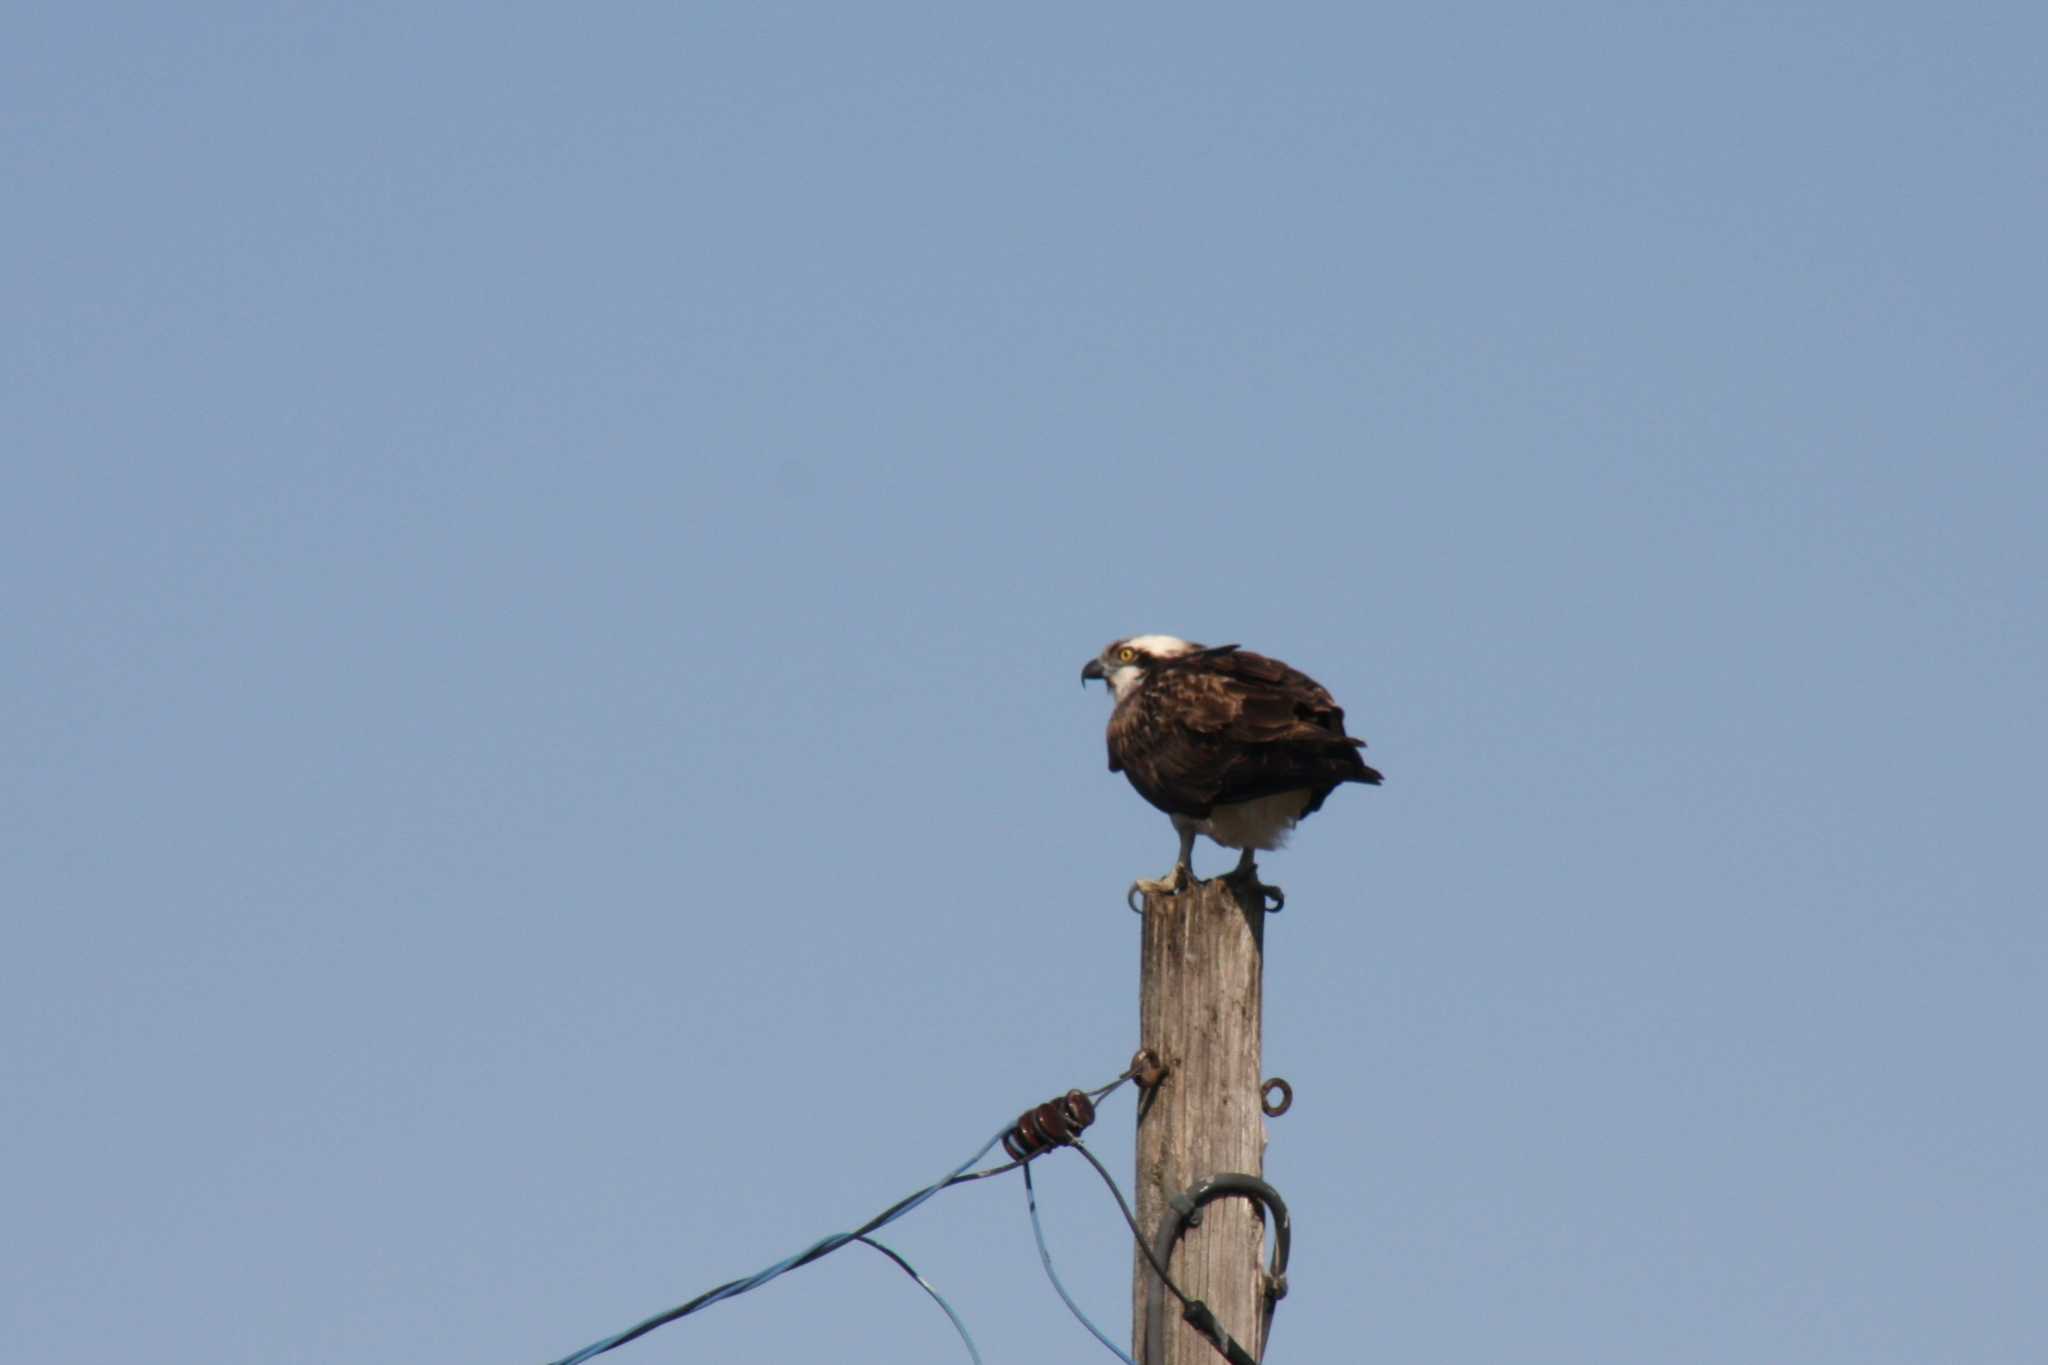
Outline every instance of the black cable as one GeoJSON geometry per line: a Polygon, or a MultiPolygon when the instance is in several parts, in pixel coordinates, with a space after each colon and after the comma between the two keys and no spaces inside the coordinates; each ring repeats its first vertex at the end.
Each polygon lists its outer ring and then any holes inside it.
{"type": "Polygon", "coordinates": [[[724,1298],[744,1293],[788,1272],[808,1264],[858,1238],[863,1237],[910,1210],[962,1178],[966,1167],[983,1158],[1004,1136],[999,1132],[949,1176],[906,1196],[853,1231],[826,1236],[801,1253],[781,1261],[752,1276],[726,1282],[674,1308],[654,1316],[557,1361],[554,1365],[579,1365],[724,1298]]]}
{"type": "MultiPolygon", "coordinates": [[[[1199,1222],[1203,1205],[1230,1194],[1258,1202],[1262,1216],[1270,1215],[1273,1226],[1273,1247],[1259,1327],[1262,1340],[1269,1338],[1275,1303],[1286,1293],[1286,1272],[1291,1246],[1291,1222],[1285,1203],[1274,1188],[1257,1177],[1240,1173],[1223,1173],[1205,1177],[1168,1201],[1149,1259],[1156,1263],[1169,1261],[1174,1244],[1189,1227],[1199,1222]]],[[[1183,1318],[1197,1329],[1232,1365],[1259,1365],[1243,1347],[1228,1335],[1207,1305],[1198,1300],[1190,1302],[1183,1297],[1183,1318]]],[[[1165,1333],[1165,1303],[1156,1290],[1148,1291],[1145,1315],[1145,1354],[1149,1361],[1163,1358],[1165,1333]]]]}
{"type": "MultiPolygon", "coordinates": [[[[1260,1365],[1227,1332],[1204,1302],[1192,1298],[1173,1281],[1165,1266],[1173,1245],[1199,1206],[1221,1196],[1233,1194],[1251,1198],[1273,1216],[1275,1240],[1266,1311],[1262,1316],[1261,1335],[1270,1335],[1272,1301],[1285,1292],[1285,1274],[1292,1228],[1284,1202],[1272,1187],[1254,1177],[1237,1174],[1216,1175],[1199,1182],[1184,1195],[1176,1196],[1163,1219],[1157,1247],[1143,1236],[1130,1207],[1111,1173],[1078,1138],[1068,1143],[1088,1161],[1111,1192],[1139,1248],[1161,1284],[1182,1303],[1183,1317],[1232,1365],[1260,1365]]],[[[1163,1348],[1163,1306],[1153,1293],[1148,1293],[1145,1356],[1146,1364],[1158,1359],[1163,1348]]]]}
{"type": "Polygon", "coordinates": [[[905,1258],[891,1248],[865,1235],[853,1239],[888,1257],[929,1295],[946,1315],[968,1350],[975,1365],[983,1365],[982,1357],[964,1323],[950,1304],[929,1281],[924,1278],[905,1258]]]}
{"type": "Polygon", "coordinates": [[[1071,1144],[1093,1167],[1108,1187],[1133,1235],[1136,1244],[1162,1283],[1185,1305],[1191,1302],[1190,1297],[1177,1286],[1147,1240],[1143,1235],[1129,1206],[1114,1178],[1092,1152],[1076,1138],[1071,1144]]]}
{"type": "MultiPolygon", "coordinates": [[[[866,1239],[868,1234],[908,1212],[942,1190],[961,1184],[1005,1173],[1025,1164],[1019,1160],[969,1173],[964,1168],[981,1159],[1005,1137],[1007,1129],[990,1140],[954,1173],[901,1199],[853,1231],[826,1236],[802,1252],[751,1276],[728,1281],[686,1302],[560,1359],[553,1365],[579,1365],[724,1298],[744,1293],[788,1272],[808,1264],[853,1241],[866,1239]]],[[[1133,1067],[1115,1080],[1086,1094],[1097,1099],[1107,1096],[1136,1074],[1135,1058],[1133,1067]]]]}

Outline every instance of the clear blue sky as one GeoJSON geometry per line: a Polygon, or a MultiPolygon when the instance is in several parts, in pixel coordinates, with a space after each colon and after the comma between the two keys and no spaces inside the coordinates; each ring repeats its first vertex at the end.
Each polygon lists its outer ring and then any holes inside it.
{"type": "MultiPolygon", "coordinates": [[[[0,900],[0,1357],[25,1362],[375,1360],[537,1365],[863,1218],[952,1165],[1025,1104],[1115,1075],[1134,1048],[1137,927],[1121,892],[1171,860],[1171,830],[1103,766],[1104,697],[1075,679],[1106,639],[1142,630],[1248,644],[1307,668],[1343,700],[1389,785],[1339,793],[1265,869],[1291,896],[1268,936],[1267,1067],[1297,1088],[1267,1165],[1298,1219],[1273,1361],[2010,1363],[2048,1358],[2048,928],[2040,869],[2048,747],[2047,20],[2038,4],[1294,6],[625,5],[17,6],[0,43],[0,900]]],[[[612,1362],[965,1361],[945,1319],[883,1259],[856,1248],[608,1356],[612,1362]]],[[[894,1231],[999,1362],[1096,1354],[1042,1281],[1013,1179],[947,1194],[894,1231]]],[[[1058,1263],[1091,1312],[1124,1323],[1129,1244],[1092,1174],[1054,1156],[1040,1186],[1058,1263]]],[[[1097,1125],[1099,1151],[1128,1168],[1126,1097],[1097,1125]]]]}

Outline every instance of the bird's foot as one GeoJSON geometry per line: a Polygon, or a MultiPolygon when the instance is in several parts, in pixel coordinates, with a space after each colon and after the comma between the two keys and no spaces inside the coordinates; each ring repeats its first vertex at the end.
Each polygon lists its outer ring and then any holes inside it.
{"type": "Polygon", "coordinates": [[[1139,879],[1133,882],[1127,893],[1127,904],[1134,912],[1143,913],[1138,901],[1141,896],[1165,895],[1178,895],[1194,882],[1191,869],[1187,863],[1178,863],[1166,877],[1158,879],[1139,879]]]}
{"type": "Polygon", "coordinates": [[[1255,900],[1266,913],[1278,913],[1285,907],[1285,895],[1280,887],[1258,880],[1256,867],[1244,863],[1221,878],[1242,901],[1255,900]]]}

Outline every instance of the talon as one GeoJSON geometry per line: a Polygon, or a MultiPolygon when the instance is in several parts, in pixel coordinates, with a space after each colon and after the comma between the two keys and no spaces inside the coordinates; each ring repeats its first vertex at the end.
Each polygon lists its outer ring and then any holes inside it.
{"type": "Polygon", "coordinates": [[[1255,867],[1241,866],[1224,878],[1241,897],[1248,894],[1257,897],[1265,913],[1278,913],[1285,907],[1285,895],[1280,887],[1262,882],[1257,879],[1255,867]]]}
{"type": "Polygon", "coordinates": [[[1190,868],[1185,864],[1178,864],[1166,877],[1158,879],[1139,879],[1133,882],[1127,894],[1127,903],[1133,910],[1142,913],[1133,901],[1138,894],[1176,896],[1188,888],[1192,880],[1190,868]]]}

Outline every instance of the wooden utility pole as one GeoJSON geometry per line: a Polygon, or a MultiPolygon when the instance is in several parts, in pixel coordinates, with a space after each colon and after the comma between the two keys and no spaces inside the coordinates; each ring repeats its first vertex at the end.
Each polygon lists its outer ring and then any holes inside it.
{"type": "MultiPolygon", "coordinates": [[[[1144,896],[1141,965],[1141,1044],[1165,1067],[1161,1083],[1141,1095],[1136,1138],[1138,1224],[1150,1242],[1172,1200],[1199,1179],[1230,1171],[1262,1177],[1265,1142],[1260,1072],[1264,906],[1255,890],[1240,894],[1220,877],[1173,895],[1144,896]]],[[[1263,1357],[1267,1278],[1261,1260],[1264,1224],[1257,1204],[1238,1197],[1210,1202],[1178,1243],[1168,1269],[1183,1291],[1208,1305],[1224,1329],[1255,1357],[1263,1357]]],[[[1208,1365],[1221,1360],[1210,1343],[1183,1321],[1180,1302],[1168,1294],[1163,1355],[1145,1360],[1147,1295],[1157,1278],[1140,1249],[1134,1274],[1133,1355],[1140,1365],[1208,1365]]]]}

